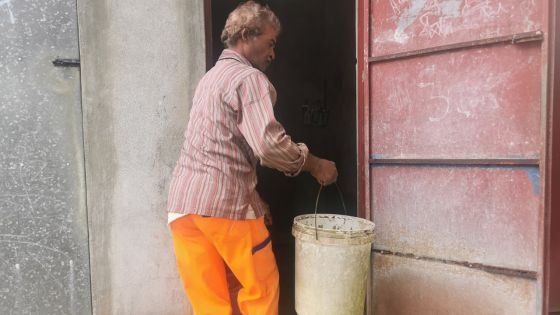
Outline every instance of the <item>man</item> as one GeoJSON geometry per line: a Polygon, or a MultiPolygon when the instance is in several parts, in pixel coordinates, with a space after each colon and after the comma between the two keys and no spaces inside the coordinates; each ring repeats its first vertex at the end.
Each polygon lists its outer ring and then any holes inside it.
{"type": "Polygon", "coordinates": [[[281,28],[279,20],[267,6],[248,1],[238,6],[228,17],[222,35],[222,41],[226,47],[215,65],[201,80],[196,90],[182,150],[171,180],[168,207],[170,224],[179,272],[195,314],[231,314],[232,310],[226,277],[226,264],[242,286],[237,295],[238,307],[243,314],[278,314],[279,276],[265,220],[269,215],[269,209],[255,190],[257,182],[256,169],[257,164],[277,169],[288,176],[295,176],[306,170],[324,186],[336,182],[337,172],[334,162],[314,157],[305,144],[292,142],[274,116],[273,109],[276,99],[276,91],[263,72],[275,58],[274,47],[281,28]]]}

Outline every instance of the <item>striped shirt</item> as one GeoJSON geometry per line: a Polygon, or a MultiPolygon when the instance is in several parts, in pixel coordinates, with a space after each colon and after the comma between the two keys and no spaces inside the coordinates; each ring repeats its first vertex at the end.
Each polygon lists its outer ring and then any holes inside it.
{"type": "Polygon", "coordinates": [[[168,209],[170,220],[183,214],[193,214],[234,219],[244,219],[253,213],[257,217],[269,214],[268,206],[261,198],[255,189],[257,182],[256,167],[258,162],[264,166],[276,169],[288,176],[296,176],[302,169],[308,154],[308,149],[305,144],[292,142],[282,126],[274,117],[273,108],[276,101],[276,91],[264,73],[253,67],[249,61],[235,51],[225,49],[214,67],[206,73],[197,86],[180,156],[173,172],[168,199],[168,209]]]}

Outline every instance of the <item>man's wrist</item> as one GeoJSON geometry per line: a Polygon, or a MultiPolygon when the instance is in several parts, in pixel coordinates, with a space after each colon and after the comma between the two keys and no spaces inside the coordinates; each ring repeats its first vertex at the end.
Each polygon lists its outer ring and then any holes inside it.
{"type": "Polygon", "coordinates": [[[310,153],[308,153],[308,156],[304,165],[303,170],[308,172],[311,173],[316,173],[319,166],[319,158],[310,153]]]}

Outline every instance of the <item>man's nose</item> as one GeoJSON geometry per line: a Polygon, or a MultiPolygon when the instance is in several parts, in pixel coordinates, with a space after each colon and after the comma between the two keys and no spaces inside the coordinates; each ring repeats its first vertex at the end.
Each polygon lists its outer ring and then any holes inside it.
{"type": "Polygon", "coordinates": [[[272,61],[275,60],[275,52],[273,48],[271,51],[271,52],[270,56],[272,61]]]}

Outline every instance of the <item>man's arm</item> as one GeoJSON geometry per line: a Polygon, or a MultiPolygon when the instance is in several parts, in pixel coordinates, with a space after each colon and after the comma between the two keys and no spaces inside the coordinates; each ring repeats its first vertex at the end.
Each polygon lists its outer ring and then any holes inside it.
{"type": "Polygon", "coordinates": [[[261,160],[261,165],[276,169],[283,172],[289,176],[295,176],[302,171],[307,171],[323,185],[327,185],[336,181],[337,173],[334,162],[318,158],[309,153],[307,146],[301,143],[295,144],[286,133],[283,127],[274,117],[273,106],[269,88],[269,82],[262,73],[254,73],[244,80],[238,90],[241,102],[241,118],[238,124],[239,129],[257,157],[261,160]]]}
{"type": "Polygon", "coordinates": [[[309,172],[321,185],[329,185],[336,182],[338,174],[336,167],[334,162],[324,159],[319,158],[309,153],[302,170],[309,172]]]}

